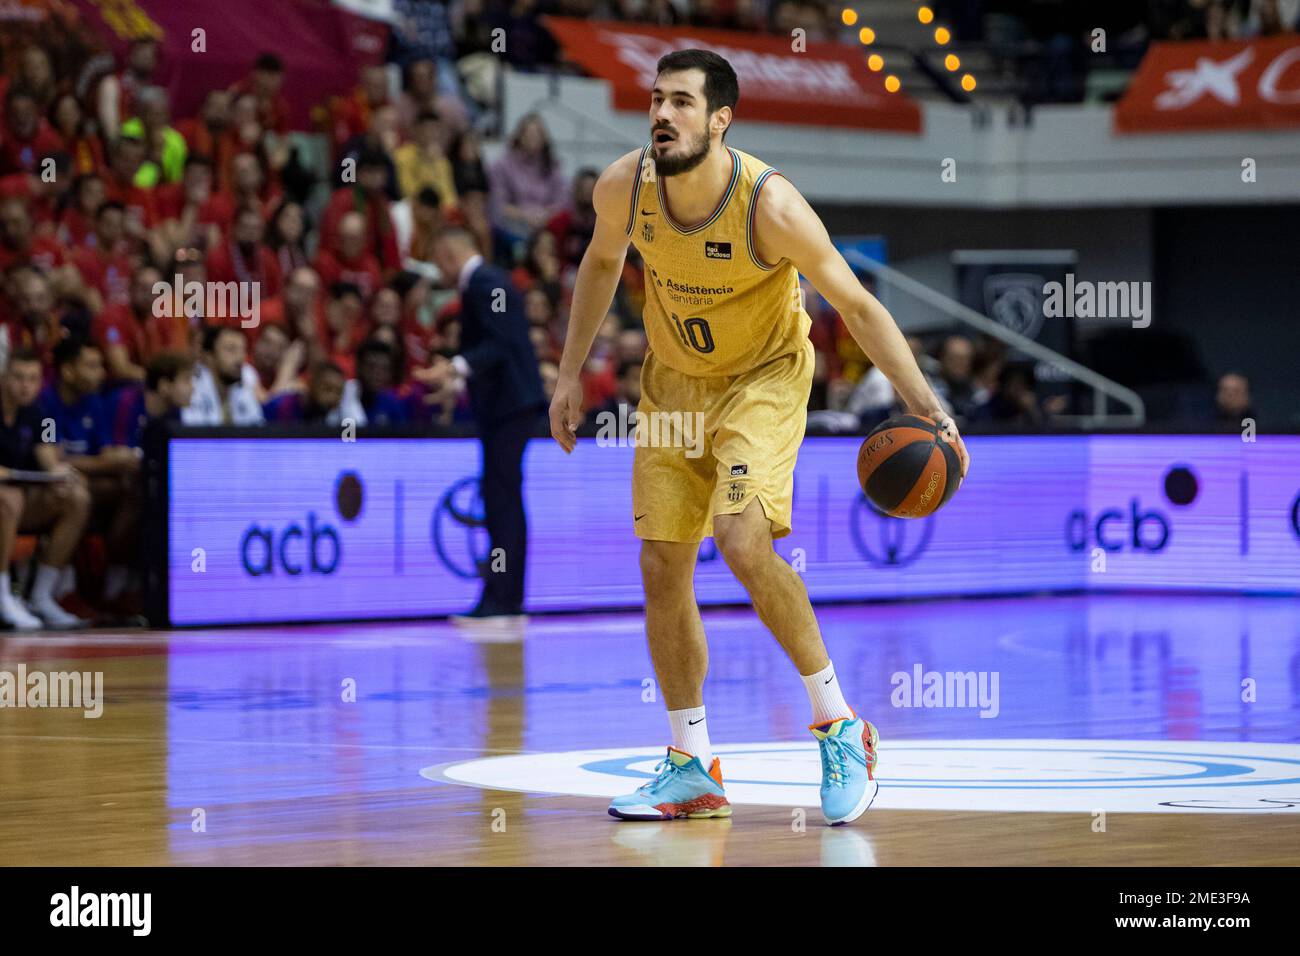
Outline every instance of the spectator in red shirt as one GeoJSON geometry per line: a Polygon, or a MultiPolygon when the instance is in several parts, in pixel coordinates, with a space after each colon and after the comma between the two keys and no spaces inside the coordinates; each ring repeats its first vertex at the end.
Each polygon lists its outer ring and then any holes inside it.
{"type": "Polygon", "coordinates": [[[399,234],[399,244],[402,248],[403,261],[410,260],[432,264],[433,245],[438,235],[448,223],[450,217],[444,215],[437,191],[430,187],[424,187],[414,198],[395,205],[393,213],[399,234]],[[408,221],[404,221],[398,216],[403,213],[408,221]]]}
{"type": "MultiPolygon", "coordinates": [[[[262,301],[279,295],[282,278],[279,264],[275,253],[262,243],[265,228],[260,211],[253,207],[244,207],[237,213],[229,240],[212,250],[207,259],[208,279],[213,282],[258,283],[259,296],[262,301]]],[[[230,319],[236,323],[240,318],[236,316],[230,319]]]]}
{"type": "Polygon", "coordinates": [[[37,235],[57,239],[59,211],[69,203],[73,178],[70,154],[59,150],[42,160],[44,171],[40,177],[18,174],[17,178],[26,181],[27,187],[22,194],[28,199],[30,212],[37,235]]]}
{"type": "Polygon", "coordinates": [[[434,355],[444,345],[435,321],[425,325],[419,318],[428,300],[431,286],[429,280],[414,272],[405,271],[395,276],[388,286],[400,296],[401,304],[400,341],[406,358],[406,373],[408,377],[413,369],[429,365],[434,355]]]}
{"type": "Polygon", "coordinates": [[[10,86],[4,98],[5,135],[0,140],[0,175],[19,173],[41,175],[41,159],[62,150],[63,144],[59,136],[42,117],[37,98],[22,86],[10,86]]]}
{"type": "MultiPolygon", "coordinates": [[[[233,164],[234,158],[243,153],[253,153],[263,165],[264,178],[270,181],[271,159],[268,149],[269,139],[259,117],[257,99],[250,92],[234,96],[231,108],[231,126],[229,137],[233,150],[228,165],[220,170],[220,176],[225,188],[229,188],[234,175],[233,164]]],[[[280,143],[279,150],[287,160],[284,144],[280,143]]]]}
{"type": "Polygon", "coordinates": [[[353,137],[364,134],[369,128],[373,111],[389,103],[389,89],[387,71],[383,65],[373,65],[362,70],[359,86],[345,99],[334,104],[334,140],[336,149],[353,137]]]}
{"type": "Polygon", "coordinates": [[[401,336],[402,318],[402,295],[390,285],[386,285],[375,293],[369,305],[366,327],[367,336],[379,329],[391,329],[400,341],[401,336]]]}
{"type": "Polygon", "coordinates": [[[180,183],[160,185],[155,192],[155,207],[159,220],[165,225],[169,240],[179,246],[201,244],[214,247],[234,219],[234,205],[229,194],[215,191],[213,185],[214,171],[211,161],[205,156],[192,154],[187,157],[184,174],[180,183]]]}
{"type": "Polygon", "coordinates": [[[92,337],[103,353],[110,382],[143,381],[145,376],[144,366],[151,354],[145,328],[155,320],[152,307],[156,299],[155,287],[164,280],[159,270],[148,264],[137,269],[131,277],[127,302],[107,308],[97,316],[92,326],[92,337]]]}
{"type": "Polygon", "coordinates": [[[611,310],[600,325],[590,353],[581,373],[585,399],[584,406],[589,409],[600,408],[617,393],[618,352],[617,341],[621,329],[619,317],[611,310]]]}
{"type": "Polygon", "coordinates": [[[154,192],[135,185],[135,177],[146,157],[146,146],[141,138],[121,135],[111,147],[109,173],[106,179],[107,198],[122,203],[126,210],[127,233],[134,238],[143,239],[146,232],[158,222],[154,192]]]}
{"type": "Polygon", "coordinates": [[[231,218],[221,225],[223,232],[227,232],[232,224],[235,210],[245,206],[255,206],[266,217],[280,200],[282,190],[271,180],[258,156],[250,152],[244,152],[234,156],[230,171],[230,185],[226,194],[231,218]]]}
{"type": "Polygon", "coordinates": [[[346,215],[355,213],[361,216],[366,229],[365,244],[385,271],[400,269],[400,255],[388,199],[385,193],[389,168],[386,156],[378,150],[366,149],[357,159],[355,184],[342,187],[333,193],[322,218],[320,233],[320,244],[327,248],[332,246],[342,218],[346,215]]]}
{"type": "Polygon", "coordinates": [[[158,42],[154,37],[140,36],[131,40],[126,55],[125,67],[119,74],[111,74],[102,80],[98,89],[98,105],[97,112],[101,133],[110,144],[117,138],[123,122],[135,114],[135,97],[139,90],[155,84],[154,76],[158,63],[158,42]]]}
{"type": "Polygon", "coordinates": [[[107,306],[121,306],[130,300],[129,288],[132,265],[124,250],[124,227],[125,209],[121,203],[106,200],[100,207],[95,218],[95,242],[93,246],[79,249],[73,254],[73,263],[79,272],[86,287],[97,294],[100,302],[91,304],[96,312],[107,306]]]}
{"type": "Polygon", "coordinates": [[[558,299],[560,292],[560,273],[562,264],[557,252],[557,243],[554,234],[545,229],[538,229],[528,240],[524,259],[512,272],[512,279],[522,293],[536,287],[544,288],[552,298],[558,299]]]}
{"type": "Polygon", "coordinates": [[[303,208],[299,203],[283,198],[272,212],[267,224],[266,244],[274,253],[284,275],[297,268],[308,266],[310,262],[305,250],[306,218],[303,208]]]}
{"type": "Polygon", "coordinates": [[[365,338],[365,324],[363,320],[363,300],[361,292],[356,286],[346,282],[337,282],[330,286],[329,297],[325,307],[325,322],[320,337],[321,345],[327,358],[341,367],[350,379],[354,375],[354,351],[365,338]]]}
{"type": "Polygon", "coordinates": [[[97,211],[106,200],[106,186],[102,177],[93,173],[79,175],[72,185],[70,202],[60,214],[56,236],[59,243],[74,250],[83,246],[93,246],[95,242],[94,225],[97,211]]]}
{"type": "Polygon", "coordinates": [[[175,125],[177,130],[184,137],[189,148],[191,158],[196,154],[207,157],[213,168],[213,190],[225,190],[229,185],[225,178],[235,155],[243,151],[240,145],[238,135],[232,124],[232,94],[226,90],[213,90],[207,94],[198,117],[179,120],[175,125]]]}
{"type": "Polygon", "coordinates": [[[257,57],[250,75],[232,86],[231,92],[237,95],[250,94],[256,99],[259,120],[263,128],[283,135],[289,131],[289,102],[282,93],[284,70],[282,61],[274,53],[264,52],[257,57]]]}
{"type": "Polygon", "coordinates": [[[277,393],[288,391],[300,386],[297,380],[297,373],[301,367],[303,345],[293,343],[284,327],[278,324],[261,324],[254,330],[257,334],[250,348],[250,363],[258,377],[258,400],[264,403],[277,393]]]}
{"type": "Polygon", "coordinates": [[[396,109],[391,105],[384,105],[373,111],[368,129],[363,133],[348,140],[341,149],[338,165],[339,173],[336,185],[345,186],[360,177],[359,167],[363,157],[374,163],[383,162],[385,173],[381,188],[384,196],[392,203],[402,198],[395,157],[401,141],[396,109]],[[356,174],[351,177],[347,176],[350,170],[356,174]]]}
{"type": "Polygon", "coordinates": [[[381,271],[380,264],[369,250],[365,218],[359,212],[348,212],[342,216],[333,237],[333,244],[327,247],[322,235],[322,247],[317,256],[314,266],[324,286],[329,287],[338,282],[350,283],[358,289],[364,299],[368,300],[379,287],[381,282],[381,271]]]}
{"type": "Polygon", "coordinates": [[[404,91],[397,104],[400,123],[403,130],[409,134],[412,130],[419,115],[425,112],[435,112],[442,121],[440,125],[440,144],[444,152],[448,151],[456,134],[469,127],[469,115],[463,101],[453,93],[440,93],[436,65],[432,59],[420,59],[409,64],[405,74],[404,91]]]}
{"type": "Polygon", "coordinates": [[[65,259],[62,247],[53,239],[35,235],[27,201],[20,198],[10,197],[0,201],[0,272],[18,266],[26,265],[48,274],[64,265],[65,259]]]}
{"type": "Polygon", "coordinates": [[[13,276],[10,284],[14,290],[15,313],[0,332],[0,345],[7,346],[7,354],[19,348],[33,349],[40,355],[47,378],[53,368],[53,349],[67,334],[49,280],[39,272],[30,268],[20,268],[13,276]]]}
{"type": "Polygon", "coordinates": [[[574,179],[571,206],[553,216],[548,222],[546,228],[555,237],[557,253],[564,265],[577,268],[593,236],[596,218],[592,198],[598,174],[594,169],[586,168],[577,173],[574,179]]]}
{"type": "Polygon", "coordinates": [[[32,45],[23,49],[19,61],[18,74],[15,79],[16,84],[31,92],[35,98],[41,111],[47,111],[54,102],[58,84],[49,55],[41,46],[32,45]]]}
{"type": "MultiPolygon", "coordinates": [[[[281,295],[263,302],[261,308],[262,326],[273,324],[284,326],[291,339],[304,341],[309,345],[316,341],[324,320],[320,302],[321,280],[311,267],[300,267],[289,272],[284,280],[281,295]]],[[[321,356],[308,356],[310,362],[321,356]]]]}
{"type": "Polygon", "coordinates": [[[71,93],[64,93],[56,98],[49,112],[49,119],[51,127],[61,141],[61,148],[71,156],[73,174],[79,176],[96,173],[105,166],[105,157],[100,139],[88,128],[88,120],[77,97],[71,93]]]}

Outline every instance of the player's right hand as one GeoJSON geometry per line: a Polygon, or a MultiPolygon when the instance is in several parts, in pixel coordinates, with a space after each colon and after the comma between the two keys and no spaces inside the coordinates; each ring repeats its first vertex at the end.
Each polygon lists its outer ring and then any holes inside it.
{"type": "Polygon", "coordinates": [[[566,452],[570,454],[576,445],[576,430],[582,419],[582,386],[578,379],[567,379],[562,377],[557,381],[549,413],[551,435],[566,452]]]}

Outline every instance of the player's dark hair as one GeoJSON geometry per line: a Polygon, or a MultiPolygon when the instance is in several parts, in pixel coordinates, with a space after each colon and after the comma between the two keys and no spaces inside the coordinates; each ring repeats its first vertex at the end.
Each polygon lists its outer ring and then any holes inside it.
{"type": "Polygon", "coordinates": [[[317,362],[313,367],[311,371],[310,377],[313,381],[321,375],[327,373],[334,373],[346,379],[346,374],[340,365],[332,360],[325,359],[317,362]]]}
{"type": "Polygon", "coordinates": [[[79,195],[82,189],[90,182],[96,180],[103,181],[103,177],[94,172],[80,173],[74,178],[70,192],[74,196],[79,195]]]}
{"type": "Polygon", "coordinates": [[[364,358],[372,354],[379,354],[391,361],[396,354],[396,350],[389,343],[377,338],[371,337],[361,342],[358,346],[355,353],[355,362],[358,366],[364,358]]]}
{"type": "Polygon", "coordinates": [[[57,343],[52,351],[53,366],[56,371],[78,359],[84,349],[96,347],[94,343],[84,338],[74,336],[63,339],[57,343]]]}
{"type": "Polygon", "coordinates": [[[420,205],[436,209],[441,207],[441,199],[437,191],[431,187],[423,187],[417,194],[416,199],[420,205]]]}
{"type": "Polygon", "coordinates": [[[23,347],[11,351],[8,357],[6,368],[17,362],[25,362],[42,364],[41,356],[33,349],[29,347],[23,347]]]}
{"type": "Polygon", "coordinates": [[[359,153],[356,160],[356,169],[359,171],[366,168],[377,168],[387,170],[388,166],[388,159],[385,153],[377,147],[366,146],[359,153]]]}
{"type": "Polygon", "coordinates": [[[365,297],[360,287],[354,283],[343,281],[335,281],[330,286],[328,291],[330,300],[335,300],[340,299],[346,296],[353,296],[363,301],[365,297]]]}
{"type": "Polygon", "coordinates": [[[231,326],[210,324],[203,326],[201,342],[201,350],[205,353],[213,353],[221,336],[225,333],[230,333],[242,336],[243,334],[240,330],[231,326]]]}
{"type": "Polygon", "coordinates": [[[183,353],[174,351],[156,353],[146,364],[146,386],[149,391],[156,391],[163,381],[174,381],[181,375],[193,368],[193,360],[183,353]]]}
{"type": "Polygon", "coordinates": [[[276,54],[269,52],[262,52],[256,59],[254,65],[254,69],[258,71],[272,73],[282,73],[284,68],[281,60],[276,54]]]}
{"type": "Polygon", "coordinates": [[[739,98],[738,80],[735,71],[726,59],[712,51],[700,49],[686,49],[671,52],[661,57],[657,64],[657,74],[695,69],[702,71],[704,75],[703,90],[707,109],[710,115],[725,106],[734,110],[739,98]]]}
{"type": "Polygon", "coordinates": [[[121,202],[116,200],[107,200],[100,204],[96,211],[95,216],[96,220],[100,219],[106,212],[117,211],[125,215],[126,209],[125,205],[121,202]]]}
{"type": "Polygon", "coordinates": [[[3,101],[6,115],[10,112],[12,105],[20,99],[26,99],[38,104],[39,102],[39,97],[32,89],[20,83],[15,83],[9,87],[5,94],[3,101]]]}
{"type": "Polygon", "coordinates": [[[410,292],[421,280],[421,276],[417,273],[407,270],[403,270],[395,275],[388,283],[388,287],[394,291],[404,300],[410,292]]]}

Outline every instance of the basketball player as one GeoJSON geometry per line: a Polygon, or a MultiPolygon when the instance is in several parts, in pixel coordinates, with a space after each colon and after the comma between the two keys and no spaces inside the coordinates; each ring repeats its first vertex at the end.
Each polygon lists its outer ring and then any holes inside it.
{"type": "Polygon", "coordinates": [[[790,533],[795,458],[803,436],[815,358],[797,281],[802,272],[837,310],[853,336],[914,413],[932,417],[958,452],[964,475],[969,460],[964,446],[888,311],[862,286],[832,244],[821,221],[796,189],[770,166],[723,143],[739,96],[736,75],[725,59],[707,50],[679,50],[661,58],[650,106],[651,142],[606,168],[595,188],[596,227],[580,266],[550,419],[553,437],[569,453],[582,417],[580,371],[616,288],[629,240],[645,260],[647,354],[642,373],[641,413],[703,414],[705,454],[684,440],[636,447],[633,483],[633,528],[642,541],[641,558],[649,648],[672,728],[672,743],[654,781],[612,802],[609,813],[628,820],[730,816],[719,761],[712,756],[702,698],[708,650],[692,583],[699,541],[710,534],[728,565],[749,594],[756,612],[796,666],[810,697],[822,764],[821,805],[827,824],[848,823],[864,813],[874,798],[877,730],[846,703],[800,576],[773,550],[772,539],[790,533]]]}

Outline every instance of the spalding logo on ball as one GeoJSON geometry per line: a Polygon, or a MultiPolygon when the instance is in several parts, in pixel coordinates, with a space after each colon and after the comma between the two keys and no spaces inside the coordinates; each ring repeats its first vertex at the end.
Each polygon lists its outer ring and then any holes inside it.
{"type": "Polygon", "coordinates": [[[859,452],[857,466],[859,481],[866,496],[879,511],[897,518],[922,518],[934,513],[952,497],[961,483],[961,466],[955,447],[945,438],[934,420],[924,416],[904,415],[887,420],[875,428],[864,441],[859,452]]]}

